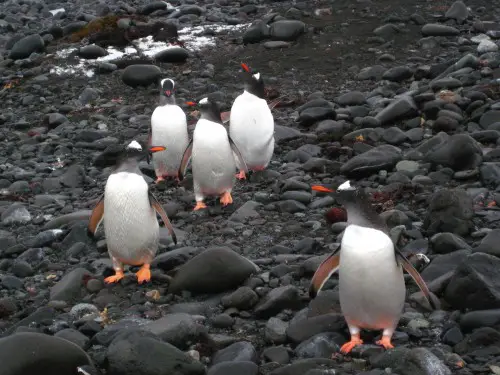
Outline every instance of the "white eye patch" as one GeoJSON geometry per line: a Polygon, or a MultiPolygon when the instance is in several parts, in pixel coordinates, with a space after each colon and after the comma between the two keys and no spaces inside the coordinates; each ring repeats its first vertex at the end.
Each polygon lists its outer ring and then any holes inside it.
{"type": "Polygon", "coordinates": [[[354,188],[350,185],[350,181],[348,179],[347,181],[340,185],[337,189],[338,191],[345,190],[353,190],[356,188],[354,188]]]}
{"type": "Polygon", "coordinates": [[[135,149],[141,151],[142,149],[141,145],[136,141],[134,140],[126,147],[129,149],[135,149]]]}
{"type": "Polygon", "coordinates": [[[199,103],[200,104],[207,104],[208,102],[208,98],[204,98],[200,100],[199,103]]]}
{"type": "Polygon", "coordinates": [[[260,78],[260,73],[257,73],[252,76],[257,80],[261,79],[260,78]]]}

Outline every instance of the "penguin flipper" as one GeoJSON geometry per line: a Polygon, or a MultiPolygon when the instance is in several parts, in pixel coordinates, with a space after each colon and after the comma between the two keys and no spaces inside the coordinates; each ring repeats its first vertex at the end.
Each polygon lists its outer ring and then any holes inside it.
{"type": "Polygon", "coordinates": [[[148,191],[150,203],[152,207],[152,208],[156,210],[161,217],[163,222],[164,222],[165,227],[169,230],[170,234],[172,237],[174,244],[177,244],[177,239],[172,225],[166,213],[161,205],[153,194],[149,191],[149,193],[148,191]]]}
{"type": "Polygon", "coordinates": [[[248,168],[245,161],[244,160],[241,153],[236,145],[230,136],[228,136],[230,146],[233,152],[237,157],[239,160],[240,164],[242,168],[240,169],[242,170],[246,173],[248,173],[248,168]]]}
{"type": "Polygon", "coordinates": [[[191,139],[189,143],[184,152],[178,172],[178,177],[181,182],[184,179],[185,173],[189,162],[191,158],[192,153],[193,139],[191,139]]]}
{"type": "Polygon", "coordinates": [[[435,310],[436,306],[431,296],[431,293],[428,288],[425,282],[419,273],[404,255],[400,251],[399,249],[395,248],[397,262],[401,264],[405,271],[408,272],[423,293],[425,297],[428,301],[430,306],[435,310]]]}
{"type": "Polygon", "coordinates": [[[89,223],[87,229],[87,234],[91,237],[93,237],[102,221],[104,216],[104,194],[102,194],[98,200],[93,210],[89,219],[89,223]]]}
{"type": "Polygon", "coordinates": [[[340,252],[341,247],[340,243],[331,255],[330,255],[320,264],[312,278],[309,290],[309,294],[311,299],[315,298],[326,282],[339,268],[340,264],[340,252]]]}

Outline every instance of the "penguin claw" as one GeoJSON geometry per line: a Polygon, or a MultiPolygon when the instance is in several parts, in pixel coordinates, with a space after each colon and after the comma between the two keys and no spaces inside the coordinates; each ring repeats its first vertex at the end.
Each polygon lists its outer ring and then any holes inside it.
{"type": "Polygon", "coordinates": [[[142,284],[144,282],[148,282],[151,280],[151,276],[150,267],[149,265],[144,264],[141,268],[136,274],[138,281],[139,284],[142,284]]]}
{"type": "Polygon", "coordinates": [[[225,192],[220,198],[220,203],[224,206],[226,206],[233,203],[233,200],[230,193],[229,192],[225,192]]]}
{"type": "Polygon", "coordinates": [[[240,171],[237,175],[236,173],[236,178],[241,179],[239,180],[243,179],[246,179],[246,175],[244,171],[240,171]]]}
{"type": "Polygon", "coordinates": [[[201,209],[205,209],[207,207],[204,202],[200,202],[202,201],[198,202],[197,202],[195,207],[194,207],[193,211],[196,211],[201,209]]]}
{"type": "Polygon", "coordinates": [[[363,344],[363,341],[358,337],[353,336],[350,341],[341,346],[340,352],[345,355],[346,354],[350,353],[355,347],[363,344]]]}
{"type": "Polygon", "coordinates": [[[387,349],[391,349],[394,348],[394,347],[391,342],[391,338],[387,336],[382,336],[381,340],[376,341],[376,344],[382,346],[387,350],[387,349]]]}
{"type": "Polygon", "coordinates": [[[108,284],[115,283],[122,279],[124,276],[124,275],[123,271],[116,271],[115,275],[111,276],[108,277],[104,279],[104,282],[108,284]]]}

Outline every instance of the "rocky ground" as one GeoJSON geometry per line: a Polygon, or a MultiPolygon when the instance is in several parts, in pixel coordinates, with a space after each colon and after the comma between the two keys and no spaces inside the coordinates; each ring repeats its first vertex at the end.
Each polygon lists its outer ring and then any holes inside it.
{"type": "MultiPolygon", "coordinates": [[[[264,0],[187,2],[71,2],[0,1],[0,103],[0,186],[1,190],[0,271],[0,364],[3,375],[26,375],[13,365],[31,362],[29,344],[52,348],[41,353],[41,363],[58,362],[60,375],[76,373],[60,369],[91,361],[106,375],[270,374],[275,375],[359,374],[381,375],[500,374],[500,230],[499,226],[500,136],[500,7],[491,0],[461,2],[414,0],[268,2],[264,0]],[[268,84],[268,100],[280,99],[274,110],[277,146],[269,169],[235,185],[233,205],[223,209],[212,201],[205,212],[191,212],[194,201],[189,177],[181,187],[172,182],[152,188],[169,214],[180,240],[176,247],[162,227],[162,248],[153,265],[153,282],[139,286],[132,274],[117,285],[105,286],[102,279],[112,273],[102,233],[95,241],[85,234],[89,213],[104,187],[114,146],[136,139],[145,144],[151,114],[157,99],[156,81],[160,76],[175,78],[179,103],[211,95],[226,111],[243,88],[237,74],[241,61],[260,71],[268,84]],[[347,177],[366,187],[391,229],[391,235],[417,266],[440,303],[440,310],[431,312],[413,282],[408,278],[408,300],[394,340],[397,349],[386,351],[372,344],[379,332],[364,334],[365,344],[348,356],[331,356],[349,337],[338,303],[335,275],[315,301],[309,299],[307,291],[311,276],[322,259],[333,248],[346,224],[331,210],[334,199],[310,191],[311,183],[342,183],[347,177]],[[150,34],[158,41],[181,42],[179,47],[149,55],[103,60],[108,46],[122,46],[150,34]],[[181,37],[183,27],[212,25],[189,43],[181,37]],[[210,37],[217,43],[200,50],[194,42],[210,37]],[[75,69],[84,57],[92,73],[75,69]],[[21,332],[39,332],[55,336],[15,335],[21,332]],[[416,253],[426,254],[431,263],[423,265],[416,253]],[[69,47],[76,48],[72,54],[60,54],[69,47]]],[[[153,182],[153,169],[144,162],[141,166],[148,182],[153,182]]]]}

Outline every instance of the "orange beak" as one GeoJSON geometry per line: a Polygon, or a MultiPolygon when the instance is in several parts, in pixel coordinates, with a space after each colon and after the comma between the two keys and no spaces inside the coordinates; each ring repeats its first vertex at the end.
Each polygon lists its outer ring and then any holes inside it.
{"type": "Polygon", "coordinates": [[[249,72],[250,72],[250,70],[247,64],[243,63],[241,63],[241,66],[244,71],[249,72]]]}
{"type": "Polygon", "coordinates": [[[152,153],[163,151],[167,150],[166,149],[166,147],[162,146],[153,146],[148,150],[152,153]]]}
{"type": "Polygon", "coordinates": [[[191,106],[196,106],[197,104],[196,103],[192,101],[189,101],[185,103],[186,105],[191,106]]]}
{"type": "Polygon", "coordinates": [[[333,193],[334,191],[334,190],[326,188],[326,187],[319,185],[314,185],[310,188],[314,191],[324,192],[333,193]]]}

